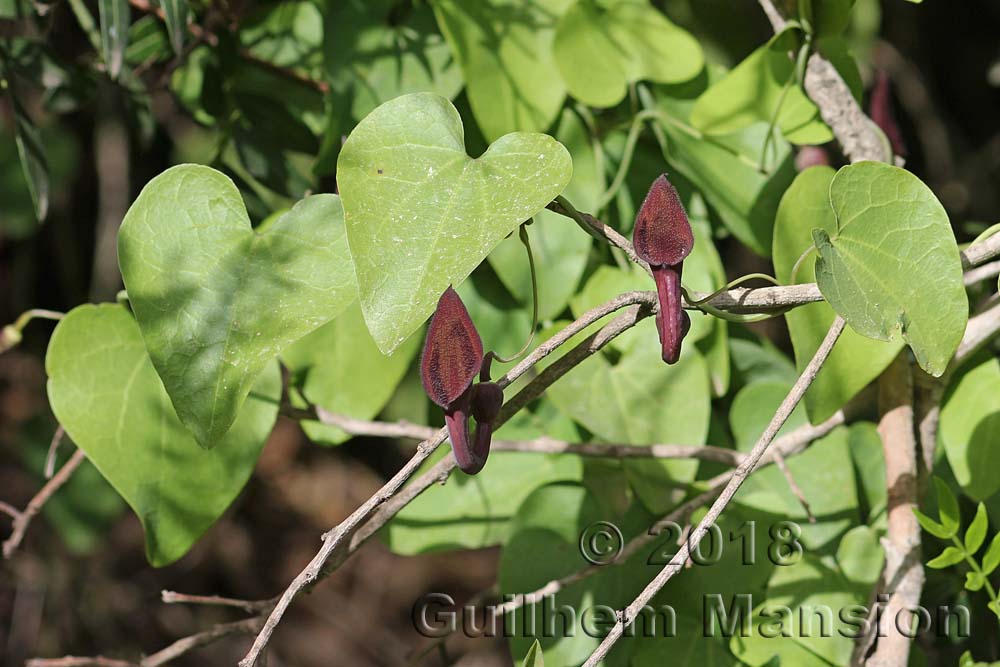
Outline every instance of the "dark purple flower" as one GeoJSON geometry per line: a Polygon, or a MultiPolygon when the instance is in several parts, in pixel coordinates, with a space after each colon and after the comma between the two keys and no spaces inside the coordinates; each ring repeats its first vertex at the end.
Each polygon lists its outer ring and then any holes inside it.
{"type": "MultiPolygon", "coordinates": [[[[430,323],[421,361],[421,379],[426,392],[432,401],[444,409],[445,419],[455,458],[459,468],[468,474],[475,474],[482,469],[488,456],[492,424],[480,434],[481,425],[477,416],[476,442],[470,447],[468,417],[479,411],[474,405],[473,397],[485,392],[473,383],[483,364],[483,347],[481,339],[459,295],[450,287],[442,294],[430,323]]],[[[502,391],[499,398],[502,404],[502,391]]]]}
{"type": "Polygon", "coordinates": [[[681,296],[681,280],[683,260],[690,254],[694,244],[693,232],[676,190],[662,174],[653,183],[637,215],[633,231],[633,243],[636,254],[650,265],[656,285],[660,309],[655,317],[662,348],[662,359],[669,364],[676,363],[679,359],[682,340],[690,328],[690,319],[683,310],[681,296]]]}

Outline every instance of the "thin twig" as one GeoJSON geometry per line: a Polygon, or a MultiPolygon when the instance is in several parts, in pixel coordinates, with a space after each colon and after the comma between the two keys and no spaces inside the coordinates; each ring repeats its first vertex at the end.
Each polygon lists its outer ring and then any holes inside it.
{"type": "Polygon", "coordinates": [[[792,492],[796,497],[806,513],[809,523],[816,523],[816,519],[811,510],[810,504],[806,498],[804,493],[787,466],[784,458],[777,450],[774,454],[774,461],[782,474],[785,478],[792,492]]]}
{"type": "Polygon", "coordinates": [[[162,590],[161,599],[164,604],[192,604],[201,605],[235,607],[251,614],[258,613],[265,609],[269,610],[275,600],[259,600],[255,601],[223,597],[214,595],[208,596],[185,594],[167,590],[162,590]]]}
{"type": "Polygon", "coordinates": [[[39,491],[29,502],[23,511],[19,511],[13,519],[11,535],[3,542],[2,549],[4,558],[10,558],[22,542],[26,531],[32,520],[41,510],[44,505],[53,494],[66,483],[72,474],[86,457],[83,450],[77,449],[66,463],[60,469],[39,491]]]}
{"type": "Polygon", "coordinates": [[[626,626],[631,624],[642,609],[689,560],[691,550],[697,547],[711,525],[713,525],[749,475],[760,461],[777,433],[790,416],[828,357],[845,326],[845,321],[837,315],[820,346],[775,413],[770,422],[745,460],[735,471],[718,498],[675,556],[623,612],[619,612],[617,621],[609,633],[585,662],[583,667],[596,667],[605,657],[624,632],[626,626]]]}
{"type": "Polygon", "coordinates": [[[138,667],[136,663],[127,661],[108,658],[101,656],[84,657],[72,656],[64,656],[64,657],[48,659],[40,658],[36,658],[30,659],[25,662],[25,667],[138,667]]]}

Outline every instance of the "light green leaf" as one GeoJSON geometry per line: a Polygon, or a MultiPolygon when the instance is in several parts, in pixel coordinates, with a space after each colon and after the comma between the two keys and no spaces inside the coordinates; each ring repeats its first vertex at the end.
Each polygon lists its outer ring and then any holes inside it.
{"type": "Polygon", "coordinates": [[[570,180],[573,164],[564,146],[546,135],[514,133],[495,141],[481,157],[473,159],[465,151],[462,122],[451,102],[437,95],[422,93],[402,96],[380,106],[356,126],[344,145],[338,163],[338,183],[343,200],[349,240],[367,326],[380,349],[389,354],[431,314],[441,293],[450,285],[461,283],[503,238],[559,194],[570,180]]]}
{"type": "Polygon", "coordinates": [[[334,195],[309,196],[259,234],[252,229],[238,189],[226,175],[205,166],[183,165],[171,168],[147,184],[126,215],[119,235],[119,261],[129,298],[151,358],[181,420],[202,446],[211,447],[227,432],[261,370],[288,345],[336,316],[357,297],[339,199],[334,195]]]}
{"type": "Polygon", "coordinates": [[[981,590],[986,582],[986,578],[980,573],[972,571],[966,572],[966,579],[964,585],[966,589],[973,592],[981,590]]]}
{"type": "Polygon", "coordinates": [[[1000,564],[1000,532],[993,538],[986,552],[983,557],[982,564],[982,570],[988,577],[1000,564]]]}
{"type": "MultiPolygon", "coordinates": [[[[815,257],[807,257],[800,265],[796,275],[792,275],[793,268],[806,251],[812,248],[811,229],[822,228],[832,235],[836,233],[837,223],[829,197],[829,190],[836,171],[829,167],[813,167],[799,174],[782,198],[776,217],[772,253],[776,277],[782,284],[807,283],[815,280],[815,257]]],[[[883,342],[861,336],[852,329],[846,329],[838,340],[830,356],[805,394],[804,402],[811,421],[818,424],[832,415],[862,389],[881,374],[903,346],[903,341],[883,342]]],[[[828,304],[821,302],[792,309],[785,315],[799,373],[803,370],[819,347],[835,317],[834,311],[828,304]]]]}
{"type": "Polygon", "coordinates": [[[878,534],[871,527],[864,525],[860,525],[853,528],[843,535],[837,548],[836,559],[845,577],[849,580],[859,584],[871,586],[878,580],[881,573],[884,560],[884,552],[879,543],[878,534]]]}
{"type": "Polygon", "coordinates": [[[961,517],[958,502],[947,483],[935,475],[934,482],[936,492],[939,514],[939,519],[942,525],[949,533],[949,537],[956,534],[961,524],[961,517]]]}
{"type": "MultiPolygon", "coordinates": [[[[624,334],[623,353],[614,366],[604,354],[596,354],[569,372],[548,390],[549,397],[566,414],[605,441],[639,446],[660,443],[704,444],[708,428],[711,393],[705,360],[693,345],[685,347],[678,363],[671,366],[663,363],[655,325],[650,318],[624,334]]],[[[685,460],[626,460],[624,464],[629,480],[646,506],[655,513],[668,510],[677,499],[676,494],[694,475],[698,462],[685,460]]]]}
{"type": "Polygon", "coordinates": [[[559,69],[571,95],[585,104],[597,107],[613,107],[624,99],[629,84],[642,80],[664,83],[675,83],[689,80],[701,71],[705,61],[699,44],[691,34],[671,22],[645,0],[614,0],[607,2],[592,0],[578,0],[561,18],[556,29],[554,52],[559,69]]]}
{"type": "Polygon", "coordinates": [[[850,16],[855,0],[799,0],[799,7],[800,17],[808,23],[815,38],[820,38],[839,35],[844,32],[850,21],[850,16]]]}
{"type": "MultiPolygon", "coordinates": [[[[567,218],[547,210],[543,210],[534,216],[534,222],[527,229],[537,272],[539,296],[539,319],[544,322],[558,316],[576,291],[592,246],[593,238],[567,218]]],[[[573,155],[573,176],[564,194],[581,210],[593,210],[604,183],[598,167],[589,133],[579,117],[573,111],[566,109],[562,114],[556,137],[573,155]]],[[[516,232],[499,244],[489,256],[489,262],[504,284],[518,300],[528,308],[531,300],[531,285],[525,250],[516,232]]]]}
{"type": "Polygon", "coordinates": [[[187,20],[189,9],[188,0],[158,0],[161,7],[164,13],[164,21],[170,36],[170,42],[176,54],[181,54],[183,50],[187,28],[187,20]]]}
{"type": "Polygon", "coordinates": [[[39,132],[16,97],[11,92],[8,96],[11,101],[15,117],[16,144],[22,170],[35,212],[36,219],[40,222],[45,219],[49,205],[49,167],[45,149],[39,132]]]}
{"type": "Polygon", "coordinates": [[[1000,490],[1000,477],[995,472],[1000,464],[1000,449],[996,435],[1000,430],[1000,362],[992,358],[963,374],[945,399],[940,418],[939,438],[956,479],[966,495],[978,501],[986,500],[1000,490]]]}
{"type": "Polygon", "coordinates": [[[522,667],[544,667],[544,656],[537,638],[528,651],[522,663],[522,667]]]}
{"type": "Polygon", "coordinates": [[[103,55],[108,74],[113,80],[118,78],[124,62],[124,52],[127,44],[130,21],[130,9],[128,0],[98,0],[101,39],[103,55]]]}
{"type": "Polygon", "coordinates": [[[432,4],[440,27],[464,73],[467,94],[476,120],[486,138],[491,141],[511,131],[545,131],[557,117],[566,95],[553,55],[553,38],[558,18],[573,0],[479,0],[473,3],[462,0],[433,0],[432,4]]]}
{"type": "Polygon", "coordinates": [[[850,444],[851,454],[859,487],[859,495],[865,502],[867,525],[876,528],[882,528],[886,518],[885,514],[887,498],[885,479],[885,465],[882,441],[875,424],[870,422],[858,422],[850,426],[850,444]]]}
{"type": "Polygon", "coordinates": [[[700,96],[691,113],[691,123],[695,128],[712,135],[732,133],[759,122],[769,124],[780,104],[776,125],[786,137],[794,133],[799,143],[823,143],[832,139],[832,133],[819,116],[819,110],[803,91],[795,80],[795,62],[788,55],[789,51],[797,49],[801,33],[795,28],[789,27],[752,53],[724,77],[700,96]]]}
{"type": "MultiPolygon", "coordinates": [[[[281,356],[292,374],[294,383],[301,387],[302,393],[307,400],[333,413],[360,419],[370,419],[376,416],[392,395],[420,348],[421,336],[414,334],[390,355],[382,355],[367,330],[359,304],[355,302],[334,319],[292,344],[281,356]]],[[[310,440],[323,444],[338,444],[352,437],[337,427],[310,420],[300,422],[310,440]]]]}
{"type": "Polygon", "coordinates": [[[921,367],[936,377],[941,375],[963,336],[969,314],[957,245],[945,210],[928,187],[908,171],[884,163],[862,162],[841,168],[830,185],[830,198],[838,222],[835,235],[817,227],[812,235],[820,256],[815,266],[818,285],[826,300],[860,335],[880,340],[906,340],[921,367]]]}
{"type": "Polygon", "coordinates": [[[980,502],[977,507],[977,511],[965,534],[964,543],[967,554],[974,555],[979,549],[985,540],[986,534],[989,524],[986,509],[984,504],[980,502]]]}
{"type": "Polygon", "coordinates": [[[914,514],[922,528],[933,535],[941,539],[948,539],[954,535],[954,531],[950,531],[941,524],[936,521],[919,510],[915,508],[913,510],[914,514]]]}
{"type": "Polygon", "coordinates": [[[232,502],[247,481],[276,418],[281,391],[280,371],[273,362],[261,375],[232,428],[212,451],[201,448],[179,421],[148,356],[140,331],[128,310],[120,305],[83,305],[70,312],[55,329],[47,351],[48,395],[54,413],[69,435],[134,510],[145,530],[147,559],[155,566],[164,566],[182,557],[232,502]]]}
{"type": "Polygon", "coordinates": [[[927,562],[926,566],[935,569],[943,569],[959,563],[964,560],[964,553],[959,549],[952,546],[947,546],[941,554],[927,562]]]}

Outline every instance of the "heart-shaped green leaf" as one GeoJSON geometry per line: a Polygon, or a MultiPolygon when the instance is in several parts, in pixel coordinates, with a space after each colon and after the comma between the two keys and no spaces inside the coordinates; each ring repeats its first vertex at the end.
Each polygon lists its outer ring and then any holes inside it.
{"type": "Polygon", "coordinates": [[[275,420],[282,386],[277,365],[273,363],[258,379],[253,392],[225,437],[211,450],[201,449],[179,420],[149,358],[140,331],[127,309],[118,305],[87,305],[72,310],[55,329],[47,351],[48,395],[53,412],[72,439],[135,511],[145,530],[147,559],[155,566],[163,566],[180,558],[233,501],[248,479],[275,420]]]}
{"type": "MultiPolygon", "coordinates": [[[[813,167],[798,175],[781,200],[775,223],[772,255],[777,279],[783,284],[811,282],[815,280],[814,257],[808,257],[801,263],[795,276],[791,274],[800,258],[812,245],[811,230],[818,227],[834,235],[837,229],[836,218],[829,199],[829,190],[836,171],[829,167],[813,167]]],[[[890,342],[871,340],[848,328],[838,340],[830,356],[805,394],[804,401],[811,422],[818,423],[828,418],[879,375],[895,357],[903,345],[902,340],[890,342]]],[[[826,303],[815,303],[795,308],[785,315],[799,372],[803,370],[821,344],[835,316],[833,309],[826,303]]]]}
{"type": "Polygon", "coordinates": [[[180,419],[202,446],[211,447],[227,432],[260,371],[289,344],[333,318],[357,297],[339,198],[333,195],[318,195],[306,198],[261,231],[252,229],[238,189],[226,175],[204,166],[182,165],[168,169],[145,187],[126,215],[119,236],[119,262],[130,301],[151,358],[180,419]]]}
{"type": "Polygon", "coordinates": [[[817,282],[826,301],[861,335],[880,340],[904,339],[910,346],[921,368],[935,376],[941,376],[963,336],[969,314],[958,248],[945,210],[929,188],[914,175],[898,167],[878,162],[862,162],[839,169],[830,186],[830,198],[838,223],[834,235],[819,227],[812,234],[820,255],[815,266],[817,282]]]}
{"type": "Polygon", "coordinates": [[[668,83],[686,81],[697,75],[705,63],[699,44],[691,34],[671,22],[645,0],[614,0],[610,2],[597,2],[593,0],[578,0],[560,19],[555,35],[554,52],[557,64],[570,93],[585,104],[600,107],[613,107],[624,99],[629,84],[641,80],[668,83]]]}
{"type": "Polygon", "coordinates": [[[496,140],[479,159],[466,155],[461,118],[449,100],[434,94],[420,93],[402,96],[383,104],[362,120],[347,139],[338,162],[338,179],[366,324],[382,352],[390,353],[431,314],[441,293],[450,285],[460,283],[508,233],[540,210],[564,189],[572,175],[572,162],[566,149],[550,136],[515,132],[496,140]]]}

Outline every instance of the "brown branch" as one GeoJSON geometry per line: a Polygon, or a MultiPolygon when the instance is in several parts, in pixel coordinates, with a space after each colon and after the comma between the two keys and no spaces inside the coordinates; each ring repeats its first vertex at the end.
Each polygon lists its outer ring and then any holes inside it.
{"type": "Polygon", "coordinates": [[[20,545],[32,520],[41,510],[44,505],[53,494],[66,483],[72,474],[86,457],[83,450],[77,449],[66,463],[60,469],[39,491],[29,502],[25,509],[12,514],[13,518],[11,535],[3,542],[2,549],[4,558],[10,558],[20,545]]]}
{"type": "Polygon", "coordinates": [[[72,656],[63,656],[65,657],[48,659],[36,658],[30,659],[25,662],[25,667],[137,667],[136,663],[132,662],[108,658],[101,656],[84,657],[72,656]]]}
{"type": "Polygon", "coordinates": [[[618,619],[608,634],[585,662],[583,667],[596,667],[605,657],[624,632],[626,626],[630,625],[642,609],[689,560],[691,551],[699,545],[701,540],[731,501],[746,479],[759,463],[777,434],[801,399],[828,357],[845,326],[844,320],[838,316],[834,319],[825,338],[777,410],[755,445],[737,469],[709,510],[675,556],[645,588],[626,609],[618,614],[618,619]]]}
{"type": "Polygon", "coordinates": [[[908,612],[919,604],[924,578],[921,556],[921,530],[913,511],[917,506],[918,483],[917,443],[914,432],[913,385],[908,353],[903,351],[879,379],[879,408],[881,416],[878,429],[883,445],[888,493],[887,504],[888,527],[886,536],[882,541],[886,556],[886,564],[878,589],[887,599],[883,613],[878,616],[874,649],[865,663],[868,667],[906,667],[910,653],[913,616],[908,612]]]}
{"type": "MultiPolygon", "coordinates": [[[[830,128],[845,154],[851,162],[866,160],[889,162],[891,157],[885,144],[872,121],[867,117],[855,99],[849,87],[832,64],[818,53],[813,53],[809,58],[803,83],[806,93],[819,109],[821,117],[830,128]]],[[[775,34],[783,30],[787,22],[771,0],[758,0],[771,23],[775,34]]]]}

